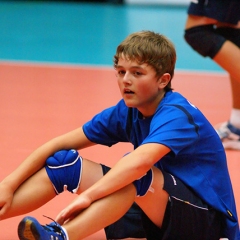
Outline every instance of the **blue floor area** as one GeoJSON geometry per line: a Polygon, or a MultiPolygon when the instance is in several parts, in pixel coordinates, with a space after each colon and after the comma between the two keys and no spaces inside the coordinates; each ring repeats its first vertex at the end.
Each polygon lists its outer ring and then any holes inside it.
{"type": "Polygon", "coordinates": [[[42,2],[16,1],[0,1],[0,60],[30,61],[60,63],[92,65],[112,65],[112,61],[117,45],[129,34],[136,31],[145,30],[151,30],[162,33],[171,39],[176,46],[178,57],[176,68],[182,70],[213,71],[222,71],[218,66],[209,59],[204,58],[200,56],[191,49],[183,39],[184,25],[185,24],[187,7],[183,6],[176,6],[156,5],[152,6],[126,5],[122,5],[91,3],[42,2]]]}

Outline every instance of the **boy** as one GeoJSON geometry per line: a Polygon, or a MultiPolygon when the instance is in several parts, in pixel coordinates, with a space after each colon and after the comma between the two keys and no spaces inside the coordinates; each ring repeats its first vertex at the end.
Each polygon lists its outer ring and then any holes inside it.
{"type": "Polygon", "coordinates": [[[119,88],[123,98],[114,106],[104,110],[78,129],[49,141],[31,154],[15,171],[2,181],[0,188],[1,192],[0,201],[2,208],[0,212],[2,219],[7,218],[33,210],[45,203],[64,190],[79,194],[74,201],[57,215],[56,221],[43,227],[35,218],[26,217],[19,223],[18,232],[20,240],[45,239],[61,239],[80,240],[105,227],[108,239],[118,239],[130,237],[145,237],[149,239],[217,240],[223,237],[233,240],[239,239],[239,228],[233,192],[227,166],[225,153],[221,142],[216,132],[199,110],[178,93],[172,91],[171,82],[174,72],[176,54],[174,46],[165,36],[149,31],[143,31],[129,35],[118,47],[114,59],[114,66],[119,88]],[[81,149],[97,144],[110,146],[119,142],[131,142],[135,149],[121,158],[112,169],[82,158],[75,149],[81,149]]]}

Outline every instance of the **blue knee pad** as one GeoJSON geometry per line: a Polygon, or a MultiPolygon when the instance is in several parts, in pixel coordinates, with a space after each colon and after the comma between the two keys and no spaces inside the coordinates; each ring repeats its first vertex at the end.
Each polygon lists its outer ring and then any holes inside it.
{"type": "Polygon", "coordinates": [[[151,168],[144,176],[139,179],[135,180],[133,183],[136,188],[137,192],[137,197],[143,196],[147,194],[148,191],[152,191],[152,192],[154,191],[151,187],[153,180],[153,171],[151,168]]]}
{"type": "Polygon", "coordinates": [[[45,168],[57,194],[59,194],[65,190],[67,190],[73,193],[76,193],[79,187],[80,181],[81,181],[82,165],[82,158],[81,158],[76,150],[72,149],[73,150],[62,150],[57,152],[46,160],[46,164],[45,168]]]}

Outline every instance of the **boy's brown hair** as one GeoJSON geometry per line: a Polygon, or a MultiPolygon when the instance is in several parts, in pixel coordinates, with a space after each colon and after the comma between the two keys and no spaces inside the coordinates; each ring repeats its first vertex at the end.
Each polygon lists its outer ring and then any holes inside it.
{"type": "Polygon", "coordinates": [[[146,63],[152,66],[156,71],[157,76],[161,77],[164,73],[168,73],[171,75],[171,79],[168,84],[165,88],[166,91],[171,89],[171,81],[174,75],[174,71],[176,60],[176,51],[174,46],[172,42],[164,36],[160,34],[150,31],[142,31],[140,32],[132,33],[124,40],[120,44],[117,48],[116,53],[114,57],[114,67],[116,67],[119,59],[123,54],[127,59],[136,61],[140,64],[146,63]]]}

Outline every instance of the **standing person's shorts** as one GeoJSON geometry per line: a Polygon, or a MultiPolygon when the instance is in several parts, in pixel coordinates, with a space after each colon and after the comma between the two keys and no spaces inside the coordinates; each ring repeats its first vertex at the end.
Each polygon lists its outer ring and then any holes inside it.
{"type": "MultiPolygon", "coordinates": [[[[154,225],[151,221],[135,203],[124,216],[116,222],[105,228],[105,232],[108,239],[139,238],[146,238],[149,240],[206,240],[218,240],[222,237],[223,221],[223,215],[209,206],[197,196],[185,185],[177,178],[168,173],[163,172],[164,178],[164,190],[170,195],[161,229],[154,225]]],[[[105,174],[111,169],[103,165],[102,164],[103,172],[105,174]]]]}
{"type": "Polygon", "coordinates": [[[193,15],[209,17],[224,23],[227,23],[236,25],[240,19],[240,1],[238,0],[200,0],[192,2],[191,3],[188,9],[188,14],[192,14],[193,15]]]}

